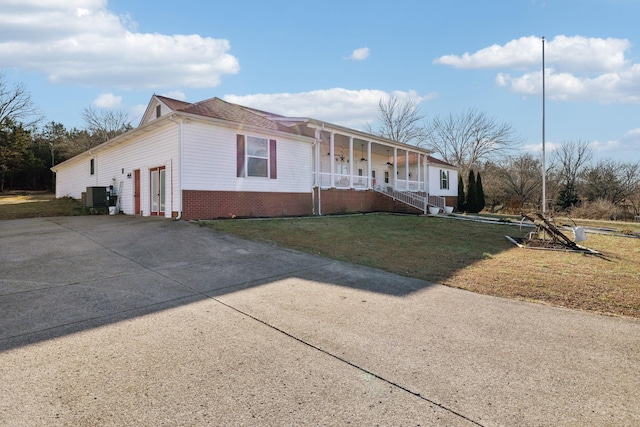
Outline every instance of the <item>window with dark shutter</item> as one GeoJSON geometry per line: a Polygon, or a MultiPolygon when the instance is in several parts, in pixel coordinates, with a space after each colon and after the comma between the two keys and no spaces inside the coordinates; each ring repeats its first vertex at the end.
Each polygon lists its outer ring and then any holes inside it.
{"type": "Polygon", "coordinates": [[[276,140],[272,139],[270,141],[270,151],[269,155],[270,167],[270,178],[273,179],[277,179],[277,167],[276,144],[276,140]]]}
{"type": "Polygon", "coordinates": [[[257,177],[277,179],[277,165],[276,140],[271,140],[264,138],[243,135],[237,134],[237,177],[257,177]]]}
{"type": "Polygon", "coordinates": [[[440,177],[441,175],[440,184],[440,189],[449,189],[449,171],[444,170],[440,170],[440,177]]]}

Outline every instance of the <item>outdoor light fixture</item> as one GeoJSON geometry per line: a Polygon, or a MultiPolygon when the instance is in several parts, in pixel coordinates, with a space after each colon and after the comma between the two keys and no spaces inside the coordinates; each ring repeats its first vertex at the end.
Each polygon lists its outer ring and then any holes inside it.
{"type": "Polygon", "coordinates": [[[367,160],[364,156],[364,144],[361,144],[361,155],[362,157],[360,159],[361,162],[366,162],[367,160]]]}
{"type": "Polygon", "coordinates": [[[393,165],[389,160],[389,150],[387,150],[388,154],[388,160],[386,164],[390,167],[394,166],[393,165]]]}

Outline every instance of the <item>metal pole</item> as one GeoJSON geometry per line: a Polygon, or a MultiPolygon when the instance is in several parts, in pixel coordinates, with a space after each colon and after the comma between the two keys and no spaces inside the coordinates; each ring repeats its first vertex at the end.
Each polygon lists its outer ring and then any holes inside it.
{"type": "Polygon", "coordinates": [[[542,214],[544,217],[546,210],[546,164],[545,141],[545,58],[544,54],[545,48],[545,38],[543,35],[542,40],[542,214]]]}

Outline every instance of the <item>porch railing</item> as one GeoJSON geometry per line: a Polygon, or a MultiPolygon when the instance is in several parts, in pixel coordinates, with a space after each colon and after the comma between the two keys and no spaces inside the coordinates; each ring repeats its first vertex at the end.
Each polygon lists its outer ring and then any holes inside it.
{"type": "Polygon", "coordinates": [[[314,182],[317,186],[318,182],[322,188],[329,188],[333,187],[339,189],[347,189],[351,188],[360,189],[365,189],[369,188],[369,178],[365,176],[342,174],[333,174],[333,183],[332,181],[330,173],[319,173],[314,182]]]}
{"type": "Polygon", "coordinates": [[[383,194],[393,199],[420,210],[426,213],[426,199],[425,197],[410,191],[401,191],[389,185],[378,185],[374,187],[375,191],[383,194]]]}
{"type": "Polygon", "coordinates": [[[395,189],[402,191],[425,192],[425,184],[426,183],[412,180],[403,180],[397,179],[395,185],[395,189]]]}
{"type": "MultiPolygon", "coordinates": [[[[323,188],[328,188],[347,189],[351,188],[360,189],[364,189],[371,188],[376,186],[376,179],[365,176],[342,174],[333,174],[333,183],[332,181],[330,173],[322,172],[314,175],[314,185],[319,185],[323,188]]],[[[426,192],[426,186],[424,182],[409,180],[398,180],[395,181],[394,188],[399,191],[420,192],[426,192]]]]}
{"type": "Polygon", "coordinates": [[[446,201],[445,197],[432,195],[429,195],[429,205],[435,206],[440,208],[444,210],[445,204],[446,206],[446,201]]]}

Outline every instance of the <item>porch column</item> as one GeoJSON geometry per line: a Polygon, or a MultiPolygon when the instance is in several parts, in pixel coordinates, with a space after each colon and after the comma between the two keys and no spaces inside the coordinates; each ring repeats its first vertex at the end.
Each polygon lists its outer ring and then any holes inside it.
{"type": "Polygon", "coordinates": [[[397,191],[397,179],[398,175],[397,164],[397,147],[394,147],[394,153],[393,151],[394,156],[393,167],[393,186],[397,191]]]}
{"type": "Polygon", "coordinates": [[[334,139],[334,133],[333,130],[330,134],[330,178],[331,182],[329,187],[331,188],[335,187],[335,176],[334,178],[335,170],[335,160],[334,139]]]}
{"type": "Polygon", "coordinates": [[[350,136],[349,139],[349,188],[353,188],[353,166],[354,162],[353,159],[353,137],[350,136]]]}
{"type": "Polygon", "coordinates": [[[372,188],[373,186],[372,178],[371,159],[371,141],[368,141],[367,144],[368,148],[367,161],[367,172],[368,178],[367,180],[368,184],[368,188],[372,188]]]}
{"type": "Polygon", "coordinates": [[[429,187],[429,172],[428,155],[424,155],[424,165],[425,185],[425,190],[427,198],[429,197],[430,188],[429,187]]]}
{"type": "Polygon", "coordinates": [[[417,153],[417,174],[416,178],[418,183],[418,191],[420,191],[422,177],[421,176],[421,166],[420,164],[422,155],[419,153],[417,153]]]}
{"type": "Polygon", "coordinates": [[[409,149],[405,150],[405,181],[407,182],[407,186],[406,190],[409,190],[409,182],[408,184],[409,178],[409,150],[407,150],[409,149]]]}

